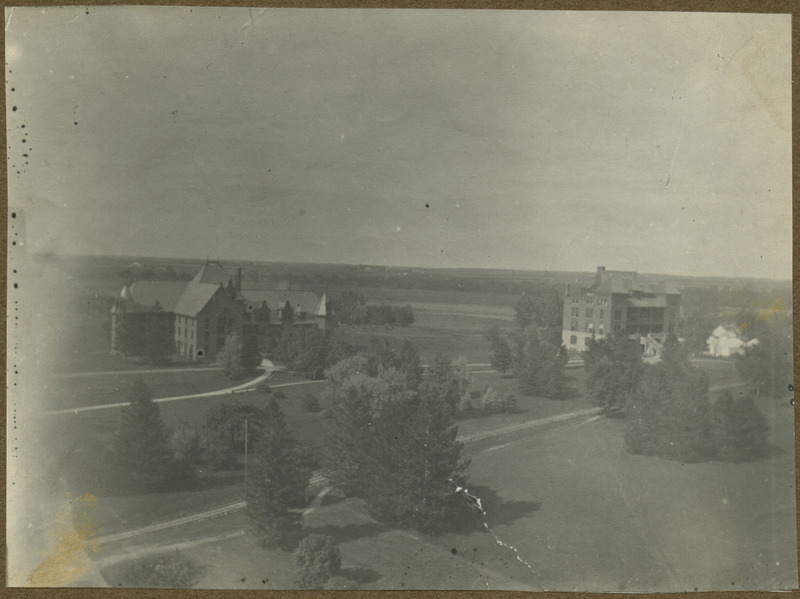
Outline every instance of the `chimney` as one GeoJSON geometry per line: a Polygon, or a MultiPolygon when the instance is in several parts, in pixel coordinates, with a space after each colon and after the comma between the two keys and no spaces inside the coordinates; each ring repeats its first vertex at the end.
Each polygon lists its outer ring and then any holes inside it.
{"type": "Polygon", "coordinates": [[[240,266],[238,269],[237,267],[236,277],[236,281],[235,283],[237,292],[241,294],[242,271],[241,267],[240,266]]]}
{"type": "Polygon", "coordinates": [[[598,266],[597,268],[597,272],[600,273],[605,271],[605,266],[598,266]]]}

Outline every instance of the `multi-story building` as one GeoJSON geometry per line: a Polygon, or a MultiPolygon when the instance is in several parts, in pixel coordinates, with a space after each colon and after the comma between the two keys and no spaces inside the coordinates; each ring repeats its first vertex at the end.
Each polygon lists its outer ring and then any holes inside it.
{"type": "Polygon", "coordinates": [[[670,283],[647,284],[641,281],[637,273],[624,271],[607,271],[604,266],[599,266],[593,280],[585,285],[568,284],[565,295],[562,340],[568,350],[585,351],[590,339],[601,339],[607,336],[623,337],[640,342],[644,351],[662,343],[668,334],[677,334],[677,322],[680,306],[680,292],[670,283]]]}
{"type": "Polygon", "coordinates": [[[120,330],[124,323],[132,323],[139,329],[156,328],[169,331],[174,340],[175,353],[186,359],[212,361],[230,333],[257,335],[260,344],[268,334],[271,324],[279,325],[287,321],[287,309],[291,306],[291,325],[296,326],[317,326],[324,329],[327,319],[327,302],[325,294],[321,299],[312,292],[296,291],[242,290],[240,268],[233,278],[218,261],[208,261],[190,282],[168,281],[140,281],[124,286],[111,311],[111,354],[123,353],[119,342],[120,330]]]}

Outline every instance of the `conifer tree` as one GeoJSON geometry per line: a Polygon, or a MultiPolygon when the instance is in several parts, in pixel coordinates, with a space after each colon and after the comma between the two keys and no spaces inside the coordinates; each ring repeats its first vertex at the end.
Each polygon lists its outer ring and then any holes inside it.
{"type": "Polygon", "coordinates": [[[304,505],[311,472],[310,461],[305,453],[299,448],[286,423],[284,414],[274,396],[264,409],[265,415],[260,431],[259,438],[249,458],[249,470],[247,474],[247,515],[256,536],[263,546],[277,546],[291,549],[298,539],[301,526],[301,513],[296,509],[304,505]]]}
{"type": "Polygon", "coordinates": [[[122,408],[120,422],[115,438],[115,455],[120,485],[122,489],[134,492],[147,492],[178,484],[188,473],[182,472],[170,446],[168,431],[160,416],[159,406],[153,400],[152,392],[140,378],[133,383],[129,394],[130,404],[122,408]]]}

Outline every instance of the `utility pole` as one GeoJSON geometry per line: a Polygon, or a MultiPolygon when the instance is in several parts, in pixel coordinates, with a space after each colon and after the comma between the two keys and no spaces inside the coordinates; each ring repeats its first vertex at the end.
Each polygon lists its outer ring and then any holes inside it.
{"type": "Polygon", "coordinates": [[[244,475],[245,481],[247,481],[248,469],[248,421],[247,416],[244,421],[244,475]]]}

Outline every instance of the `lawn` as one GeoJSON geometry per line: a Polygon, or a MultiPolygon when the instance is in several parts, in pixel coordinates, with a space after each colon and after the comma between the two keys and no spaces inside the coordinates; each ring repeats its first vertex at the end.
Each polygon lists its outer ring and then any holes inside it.
{"type": "Polygon", "coordinates": [[[126,401],[132,384],[140,378],[150,389],[155,398],[161,398],[193,394],[230,388],[248,380],[232,380],[220,370],[197,369],[183,372],[135,372],[76,377],[55,377],[51,383],[53,391],[48,396],[49,404],[44,409],[66,409],[76,407],[93,406],[126,401]]]}
{"type": "MultiPolygon", "coordinates": [[[[689,464],[626,454],[621,443],[620,419],[600,419],[570,429],[532,431],[521,437],[515,434],[507,444],[485,449],[480,444],[467,445],[469,491],[482,499],[490,532],[476,524],[474,531],[430,536],[389,529],[371,520],[359,500],[342,498],[333,493],[303,519],[308,531],[332,535],[340,545],[344,573],[360,589],[418,589],[422,588],[623,591],[672,591],[788,588],[796,577],[792,408],[787,403],[771,402],[763,406],[772,426],[771,441],[776,448],[768,459],[742,464],[701,463],[689,464]]],[[[197,587],[267,589],[293,588],[290,553],[262,549],[247,536],[216,541],[212,539],[247,525],[241,514],[159,534],[154,540],[166,544],[195,539],[196,544],[180,551],[203,568],[197,587]]]]}

